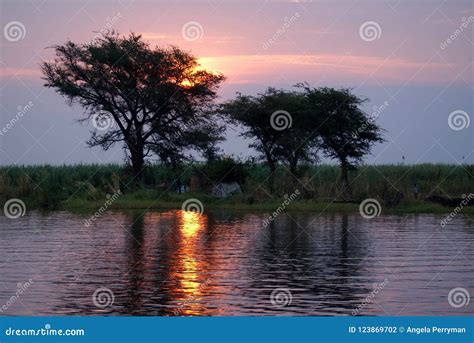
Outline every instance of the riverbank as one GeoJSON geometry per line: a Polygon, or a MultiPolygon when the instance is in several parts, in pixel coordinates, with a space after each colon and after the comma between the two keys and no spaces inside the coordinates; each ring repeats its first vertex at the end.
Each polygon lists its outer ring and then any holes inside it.
{"type": "Polygon", "coordinates": [[[463,213],[474,214],[474,206],[462,203],[463,198],[474,193],[474,165],[448,165],[440,164],[363,166],[349,173],[351,185],[351,203],[342,203],[340,179],[340,167],[332,165],[315,165],[301,166],[297,178],[282,166],[273,175],[274,189],[271,193],[269,186],[269,171],[262,163],[238,162],[230,165],[212,166],[196,163],[183,166],[178,170],[158,164],[148,166],[144,171],[142,184],[137,188],[127,168],[121,165],[23,166],[0,166],[0,206],[10,199],[19,199],[24,202],[27,209],[43,208],[48,210],[65,209],[75,209],[96,210],[102,207],[124,210],[143,209],[180,209],[187,199],[198,199],[204,209],[220,209],[262,211],[274,211],[281,207],[288,210],[318,212],[358,212],[360,203],[367,199],[375,199],[380,205],[382,213],[448,213],[461,206],[463,213]],[[222,199],[211,196],[212,188],[220,182],[239,182],[242,193],[222,199]],[[179,194],[178,190],[185,187],[187,192],[179,194]]]}
{"type": "MultiPolygon", "coordinates": [[[[360,203],[347,203],[314,201],[308,200],[294,201],[285,206],[285,198],[259,203],[248,203],[242,202],[242,197],[237,196],[222,200],[209,198],[206,194],[198,194],[183,194],[172,197],[166,196],[164,200],[159,198],[153,199],[138,199],[131,195],[123,195],[112,202],[106,198],[99,200],[74,199],[66,201],[60,204],[59,209],[65,210],[91,212],[102,209],[121,210],[158,210],[181,209],[188,204],[193,210],[192,206],[197,204],[203,211],[223,209],[237,211],[256,211],[273,212],[284,207],[284,210],[293,211],[324,213],[359,213],[360,203]]],[[[380,203],[380,214],[387,214],[433,213],[446,214],[452,212],[454,208],[432,203],[421,201],[406,203],[393,207],[387,207],[380,203]]],[[[469,206],[462,209],[462,213],[467,214],[474,214],[474,206],[469,206]]]]}

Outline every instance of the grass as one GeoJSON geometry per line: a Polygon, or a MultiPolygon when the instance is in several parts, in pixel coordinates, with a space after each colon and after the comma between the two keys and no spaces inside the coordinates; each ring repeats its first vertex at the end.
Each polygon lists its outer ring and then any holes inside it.
{"type": "MultiPolygon", "coordinates": [[[[128,169],[116,164],[104,165],[40,166],[17,166],[0,168],[0,204],[11,198],[21,198],[29,208],[68,209],[99,209],[107,201],[106,194],[112,194],[119,188],[124,193],[109,205],[112,209],[160,209],[181,208],[182,202],[189,198],[198,198],[207,209],[219,208],[226,209],[257,210],[273,211],[283,204],[285,194],[292,194],[297,188],[302,194],[288,206],[290,210],[310,211],[353,212],[358,211],[358,202],[368,198],[375,198],[381,203],[384,213],[437,213],[450,212],[450,208],[420,200],[431,195],[458,198],[463,194],[474,193],[474,165],[451,165],[437,164],[364,166],[350,173],[353,203],[339,203],[334,201],[340,200],[339,167],[330,165],[308,166],[302,168],[300,177],[295,181],[284,168],[279,169],[275,176],[275,192],[270,196],[267,182],[268,170],[260,164],[246,165],[244,170],[246,175],[242,194],[219,200],[209,195],[209,189],[220,180],[209,180],[203,174],[204,166],[198,165],[184,167],[179,171],[173,170],[162,165],[151,165],[144,174],[144,187],[138,191],[128,187],[134,182],[128,169]],[[182,184],[189,184],[192,176],[199,177],[201,185],[200,190],[192,193],[178,194],[173,190],[173,183],[180,174],[182,184]],[[419,199],[414,198],[413,190],[415,182],[420,187],[419,199]]],[[[470,206],[463,209],[463,213],[474,213],[474,207],[470,206]]]]}
{"type": "MultiPolygon", "coordinates": [[[[282,205],[283,199],[250,204],[242,202],[242,198],[238,196],[234,196],[224,200],[207,200],[209,195],[201,193],[194,193],[163,199],[156,198],[142,199],[137,199],[130,195],[124,195],[111,204],[107,209],[122,210],[142,210],[153,209],[157,210],[170,209],[181,209],[183,202],[190,198],[199,199],[203,204],[205,210],[221,209],[237,211],[259,211],[272,212],[282,205]]],[[[359,211],[359,204],[355,203],[345,203],[323,202],[311,200],[293,201],[286,209],[294,211],[302,211],[322,213],[324,212],[333,213],[354,213],[359,211]]],[[[417,202],[406,203],[393,207],[383,208],[383,214],[424,213],[446,213],[452,210],[435,203],[417,202]]],[[[90,212],[98,209],[104,206],[106,199],[92,201],[83,199],[74,199],[63,202],[61,208],[78,212],[90,212]]],[[[462,213],[469,214],[474,214],[474,207],[465,207],[462,213]]]]}

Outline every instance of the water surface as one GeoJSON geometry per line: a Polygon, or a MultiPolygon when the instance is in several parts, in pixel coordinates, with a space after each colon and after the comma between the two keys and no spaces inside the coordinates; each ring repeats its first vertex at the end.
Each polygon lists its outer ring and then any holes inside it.
{"type": "MultiPolygon", "coordinates": [[[[474,295],[474,226],[471,217],[457,215],[444,229],[439,225],[442,215],[382,216],[369,220],[356,215],[319,215],[308,213],[283,213],[267,227],[261,226],[268,213],[227,212],[223,211],[201,214],[179,211],[153,212],[106,212],[89,227],[84,224],[89,215],[64,212],[31,212],[19,219],[0,218],[0,306],[7,304],[1,315],[276,315],[474,315],[472,303],[457,309],[448,303],[448,294],[453,288],[461,287],[474,295]],[[104,308],[94,304],[93,295],[96,289],[109,288],[113,294],[113,304],[104,308]],[[24,288],[19,297],[12,300],[19,286],[24,288]],[[25,289],[24,284],[29,280],[33,282],[25,289]]],[[[101,301],[108,302],[107,293],[101,301]]]]}

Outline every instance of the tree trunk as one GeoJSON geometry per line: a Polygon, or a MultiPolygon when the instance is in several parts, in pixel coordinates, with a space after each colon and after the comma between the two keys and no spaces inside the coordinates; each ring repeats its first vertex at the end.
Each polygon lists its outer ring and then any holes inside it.
{"type": "Polygon", "coordinates": [[[291,174],[291,187],[293,188],[297,187],[299,175],[298,174],[298,160],[296,157],[292,157],[294,158],[291,158],[289,167],[291,174]]]}
{"type": "Polygon", "coordinates": [[[130,154],[134,181],[134,184],[138,186],[142,182],[143,178],[144,160],[144,150],[142,146],[135,146],[133,147],[129,147],[130,154]]]}
{"type": "Polygon", "coordinates": [[[348,172],[349,166],[348,164],[344,159],[341,163],[341,174],[342,192],[342,196],[344,200],[349,200],[351,196],[351,190],[349,180],[348,172]]]}
{"type": "Polygon", "coordinates": [[[290,171],[293,175],[294,178],[297,178],[298,174],[297,176],[298,169],[297,171],[297,159],[295,158],[290,161],[290,171]]]}
{"type": "Polygon", "coordinates": [[[268,186],[271,194],[273,194],[274,190],[274,176],[277,166],[276,162],[273,157],[271,153],[271,150],[264,150],[265,156],[267,163],[268,166],[270,170],[270,175],[268,179],[268,186]]]}
{"type": "Polygon", "coordinates": [[[270,169],[269,184],[270,193],[273,194],[274,190],[274,177],[276,169],[276,164],[272,161],[274,160],[270,160],[266,162],[268,163],[270,169]]]}

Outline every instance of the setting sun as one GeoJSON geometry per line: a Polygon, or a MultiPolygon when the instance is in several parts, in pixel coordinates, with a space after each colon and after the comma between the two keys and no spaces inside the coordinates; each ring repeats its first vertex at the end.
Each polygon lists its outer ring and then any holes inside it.
{"type": "Polygon", "coordinates": [[[186,88],[190,88],[199,84],[201,79],[205,79],[202,74],[204,72],[208,74],[217,75],[221,75],[221,72],[213,70],[209,65],[205,65],[204,62],[210,62],[206,59],[199,58],[198,61],[198,65],[188,72],[187,72],[184,80],[180,82],[180,85],[186,88]]]}

